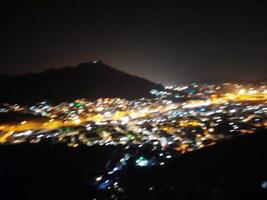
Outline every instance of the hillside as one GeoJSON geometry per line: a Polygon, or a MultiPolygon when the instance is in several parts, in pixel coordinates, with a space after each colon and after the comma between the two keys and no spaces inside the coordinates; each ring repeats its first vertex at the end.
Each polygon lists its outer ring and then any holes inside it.
{"type": "MultiPolygon", "coordinates": [[[[267,153],[266,144],[267,138],[266,131],[254,134],[237,137],[206,148],[183,155],[172,160],[168,165],[160,167],[144,168],[129,168],[120,175],[120,185],[126,189],[125,194],[128,199],[179,199],[183,200],[194,199],[266,199],[267,195],[267,189],[262,187],[263,182],[267,180],[267,164],[266,159],[267,153]]],[[[71,149],[61,145],[55,145],[41,144],[37,145],[29,144],[21,144],[17,145],[6,145],[0,146],[0,171],[0,186],[2,190],[1,196],[6,199],[85,199],[97,195],[101,199],[108,195],[107,193],[97,193],[92,187],[92,179],[100,174],[109,160],[123,155],[123,146],[98,146],[90,147],[80,146],[79,148],[71,149]]]]}
{"type": "Polygon", "coordinates": [[[1,88],[0,102],[9,102],[26,104],[30,104],[45,100],[55,104],[63,101],[70,101],[79,98],[86,98],[93,100],[103,97],[119,97],[128,99],[132,99],[144,97],[150,97],[149,90],[156,88],[161,88],[162,86],[154,83],[142,78],[128,74],[113,68],[98,61],[99,62],[82,63],[75,67],[67,67],[59,69],[51,69],[41,73],[18,75],[20,76],[1,76],[0,80],[1,88]]]}

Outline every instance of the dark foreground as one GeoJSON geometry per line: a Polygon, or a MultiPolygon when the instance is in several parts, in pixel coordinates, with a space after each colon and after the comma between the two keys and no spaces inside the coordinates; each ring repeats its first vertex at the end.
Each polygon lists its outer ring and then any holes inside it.
{"type": "Polygon", "coordinates": [[[172,160],[166,165],[158,167],[140,168],[130,167],[121,173],[120,178],[120,185],[125,189],[120,195],[112,195],[112,192],[102,191],[97,190],[92,183],[96,176],[102,173],[109,158],[116,158],[121,156],[122,147],[79,147],[74,149],[68,148],[62,145],[51,145],[46,144],[32,145],[26,145],[0,146],[0,199],[35,199],[64,199],[117,199],[179,199],[183,200],[190,199],[267,199],[267,184],[263,183],[267,180],[267,132],[260,132],[256,134],[241,136],[195,152],[185,154],[172,160]]]}

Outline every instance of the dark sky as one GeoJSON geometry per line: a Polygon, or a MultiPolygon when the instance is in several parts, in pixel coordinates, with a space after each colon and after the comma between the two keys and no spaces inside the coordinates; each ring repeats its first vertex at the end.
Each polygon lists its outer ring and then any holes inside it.
{"type": "Polygon", "coordinates": [[[177,83],[185,81],[222,79],[245,80],[254,80],[266,78],[267,70],[267,0],[194,0],[158,1],[123,1],[107,0],[85,1],[75,0],[71,1],[65,0],[58,1],[34,0],[1,0],[0,47],[0,73],[13,74],[42,71],[48,68],[75,65],[95,59],[100,59],[105,63],[124,71],[144,77],[157,82],[168,83],[177,83]]]}

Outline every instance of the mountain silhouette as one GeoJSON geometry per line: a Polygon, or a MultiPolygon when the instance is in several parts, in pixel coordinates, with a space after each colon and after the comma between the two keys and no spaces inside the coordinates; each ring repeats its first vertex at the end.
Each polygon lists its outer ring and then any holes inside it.
{"type": "Polygon", "coordinates": [[[144,97],[151,97],[149,91],[154,88],[163,89],[162,85],[154,83],[143,78],[128,74],[113,68],[99,61],[94,61],[89,63],[82,63],[75,67],[66,67],[59,69],[50,69],[40,73],[32,73],[15,76],[10,76],[0,75],[0,81],[1,89],[0,102],[5,102],[27,104],[31,104],[43,101],[47,101],[51,103],[58,103],[64,101],[71,101],[78,98],[86,98],[90,100],[94,100],[100,98],[113,97],[117,97],[129,99],[134,99],[144,97]]]}

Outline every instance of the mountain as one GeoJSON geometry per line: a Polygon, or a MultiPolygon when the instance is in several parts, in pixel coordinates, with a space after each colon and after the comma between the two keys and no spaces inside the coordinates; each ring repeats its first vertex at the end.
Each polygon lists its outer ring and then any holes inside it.
{"type": "Polygon", "coordinates": [[[33,73],[16,76],[0,76],[1,93],[0,98],[0,102],[8,102],[26,104],[30,104],[46,100],[47,101],[53,103],[58,103],[64,101],[70,101],[79,98],[87,98],[91,100],[94,100],[98,98],[113,97],[117,97],[129,99],[132,99],[144,97],[150,97],[149,90],[156,88],[160,89],[164,87],[160,85],[139,77],[131,75],[113,68],[99,61],[95,61],[88,63],[82,63],[75,67],[67,67],[59,69],[52,69],[39,73],[33,73]]]}

